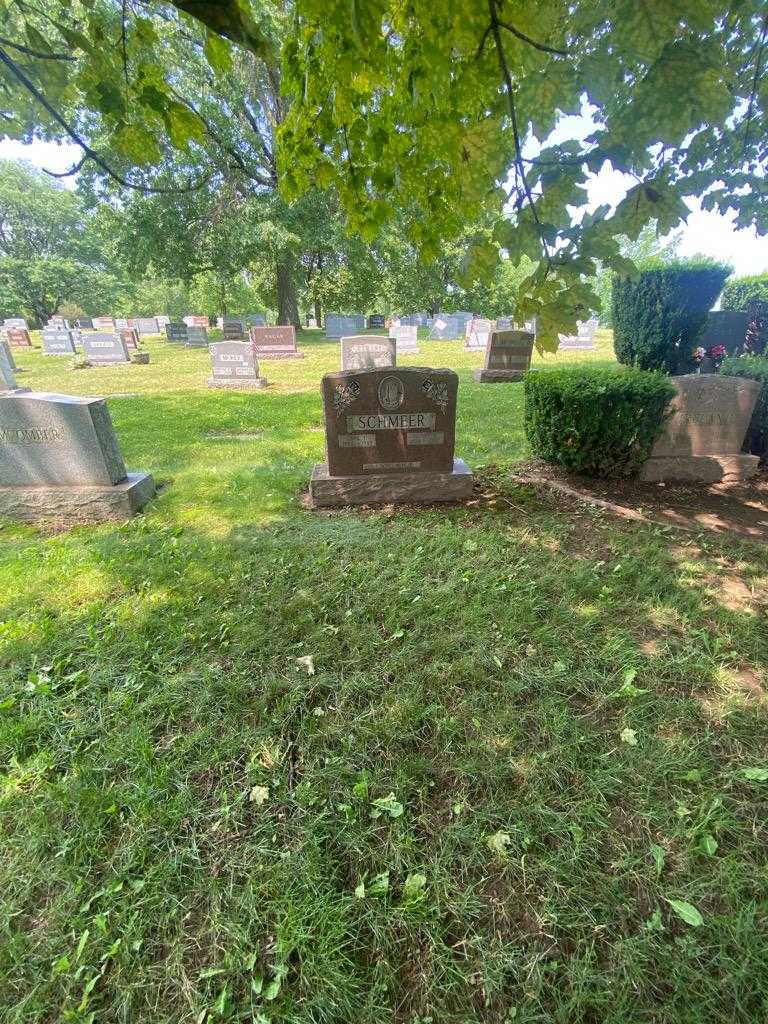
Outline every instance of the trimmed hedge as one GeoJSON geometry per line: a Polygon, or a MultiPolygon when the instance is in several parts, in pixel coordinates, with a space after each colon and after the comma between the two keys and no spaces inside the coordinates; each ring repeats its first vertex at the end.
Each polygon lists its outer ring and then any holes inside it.
{"type": "Polygon", "coordinates": [[[726,265],[704,260],[666,263],[655,261],[644,263],[638,276],[629,279],[613,278],[612,311],[615,353],[619,362],[647,370],[659,370],[671,374],[688,372],[694,368],[693,351],[704,326],[707,314],[716,300],[731,269],[726,265]]]}
{"type": "Polygon", "coordinates": [[[524,379],[526,435],[534,454],[547,462],[558,464],[574,472],[597,477],[626,476],[636,473],[647,459],[654,443],[661,431],[667,406],[676,391],[670,380],[662,375],[637,369],[583,368],[529,370],[524,379]]]}
{"type": "Polygon", "coordinates": [[[757,275],[745,276],[728,281],[723,290],[721,300],[721,305],[724,310],[744,311],[748,302],[755,299],[768,302],[768,274],[757,275]]]}
{"type": "Polygon", "coordinates": [[[758,381],[763,385],[757,401],[744,446],[753,454],[760,455],[763,462],[768,461],[768,357],[750,355],[726,358],[721,365],[720,374],[742,377],[758,381]]]}

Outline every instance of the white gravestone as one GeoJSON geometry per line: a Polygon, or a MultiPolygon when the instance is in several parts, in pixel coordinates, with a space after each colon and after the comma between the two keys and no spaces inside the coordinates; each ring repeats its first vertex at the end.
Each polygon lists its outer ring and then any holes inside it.
{"type": "Polygon", "coordinates": [[[396,343],[395,339],[382,336],[363,336],[342,337],[340,344],[341,348],[341,370],[363,370],[387,367],[394,367],[396,363],[396,343]]]}
{"type": "Polygon", "coordinates": [[[416,355],[420,354],[417,342],[418,328],[414,325],[405,324],[402,321],[389,327],[389,336],[395,340],[396,344],[396,351],[398,355],[412,354],[416,355]]]}

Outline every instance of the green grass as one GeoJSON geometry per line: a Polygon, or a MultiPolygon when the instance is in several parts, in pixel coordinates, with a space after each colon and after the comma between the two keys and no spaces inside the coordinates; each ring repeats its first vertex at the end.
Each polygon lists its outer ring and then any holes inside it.
{"type": "MultiPolygon", "coordinates": [[[[17,351],[23,382],[37,389],[136,396],[109,400],[128,467],[155,471],[163,492],[132,522],[54,533],[7,523],[0,541],[0,1022],[234,1021],[379,1024],[725,1022],[757,1022],[768,1017],[768,783],[745,769],[768,769],[765,683],[768,558],[763,549],[715,537],[620,523],[591,512],[564,511],[509,481],[508,467],[524,456],[521,385],[477,385],[470,377],[481,358],[452,343],[423,343],[417,363],[454,366],[461,376],[457,453],[480,470],[485,496],[467,507],[311,515],[297,500],[313,464],[324,456],[318,377],[337,365],[337,345],[304,336],[306,360],[264,363],[271,389],[247,396],[206,390],[207,355],[150,342],[152,365],[72,372],[68,360],[17,351]],[[690,902],[703,916],[700,928],[681,921],[668,900],[690,902]]],[[[606,335],[593,360],[611,359],[606,335]]]]}

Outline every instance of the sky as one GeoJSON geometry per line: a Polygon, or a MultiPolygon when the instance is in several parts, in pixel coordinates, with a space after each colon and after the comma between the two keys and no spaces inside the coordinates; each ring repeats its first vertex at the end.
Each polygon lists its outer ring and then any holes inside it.
{"type": "MultiPolygon", "coordinates": [[[[734,215],[727,216],[702,210],[696,200],[690,200],[691,215],[682,230],[679,256],[703,254],[731,264],[738,275],[768,272],[768,236],[760,238],[753,229],[737,230],[733,224],[734,215]]],[[[2,139],[0,143],[0,159],[25,159],[38,166],[56,172],[60,172],[75,164],[81,155],[79,148],[73,145],[39,141],[27,145],[14,140],[2,139]]],[[[620,201],[629,187],[636,183],[629,177],[606,166],[599,174],[591,176],[588,192],[589,207],[593,208],[603,203],[614,205],[620,201]]],[[[594,130],[595,125],[587,115],[564,117],[546,143],[550,143],[569,138],[580,137],[594,130]]],[[[62,179],[67,187],[74,188],[75,178],[62,179]]]]}

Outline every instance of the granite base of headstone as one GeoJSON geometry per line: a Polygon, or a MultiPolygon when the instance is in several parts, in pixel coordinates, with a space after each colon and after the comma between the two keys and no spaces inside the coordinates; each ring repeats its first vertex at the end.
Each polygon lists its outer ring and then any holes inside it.
{"type": "Polygon", "coordinates": [[[741,450],[761,387],[757,381],[717,374],[709,375],[691,374],[671,378],[677,393],[670,405],[670,414],[663,429],[640,473],[640,479],[646,481],[687,481],[704,483],[735,482],[748,479],[758,472],[759,456],[743,454],[741,450]]]}
{"type": "Polygon", "coordinates": [[[309,489],[312,506],[318,508],[389,503],[425,504],[460,500],[472,496],[473,476],[468,466],[455,456],[455,430],[458,377],[452,370],[402,367],[395,369],[354,370],[325,375],[322,384],[326,440],[327,462],[314,466],[309,489]]]}
{"type": "Polygon", "coordinates": [[[396,363],[397,344],[396,339],[382,336],[359,335],[361,336],[342,337],[340,341],[342,370],[365,370],[379,368],[394,367],[396,363]]]}
{"type": "Polygon", "coordinates": [[[143,507],[155,494],[154,478],[148,473],[127,473],[105,401],[99,398],[40,393],[0,396],[0,518],[27,521],[54,519],[75,522],[128,518],[143,507]]]}
{"type": "Polygon", "coordinates": [[[256,357],[264,360],[304,358],[304,353],[297,349],[295,328],[291,325],[273,326],[255,326],[250,328],[249,333],[250,340],[256,357]]]}
{"type": "Polygon", "coordinates": [[[209,349],[212,367],[211,375],[207,381],[208,387],[239,390],[259,390],[267,387],[267,379],[260,376],[258,362],[251,343],[235,341],[224,341],[211,344],[209,349]]]}
{"type": "Polygon", "coordinates": [[[525,372],[529,369],[534,342],[534,335],[528,332],[516,331],[492,331],[488,339],[484,367],[474,373],[475,380],[481,383],[511,383],[521,380],[525,372]]]}

